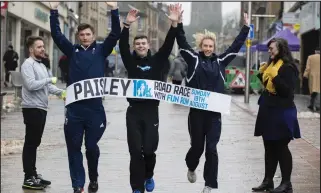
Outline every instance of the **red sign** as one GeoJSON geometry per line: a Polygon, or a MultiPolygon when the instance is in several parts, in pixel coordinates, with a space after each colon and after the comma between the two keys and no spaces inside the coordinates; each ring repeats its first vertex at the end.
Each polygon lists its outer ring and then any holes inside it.
{"type": "Polygon", "coordinates": [[[231,88],[245,88],[245,75],[241,72],[239,72],[234,78],[231,82],[230,85],[231,88]]]}
{"type": "Polygon", "coordinates": [[[8,7],[8,2],[5,2],[1,1],[1,9],[7,9],[8,7]]]}

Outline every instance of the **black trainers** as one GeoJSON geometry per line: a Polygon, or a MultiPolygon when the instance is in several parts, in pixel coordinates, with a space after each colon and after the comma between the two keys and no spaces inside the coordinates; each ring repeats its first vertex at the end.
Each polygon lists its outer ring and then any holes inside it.
{"type": "Polygon", "coordinates": [[[96,181],[92,181],[89,183],[88,190],[89,192],[92,193],[93,193],[98,191],[98,182],[96,181]]]}
{"type": "Polygon", "coordinates": [[[39,180],[40,183],[46,187],[46,186],[51,185],[51,182],[47,180],[43,179],[42,175],[40,174],[38,174],[36,178],[38,180],[39,180]]]}
{"type": "Polygon", "coordinates": [[[42,190],[44,189],[44,185],[39,182],[41,181],[37,180],[33,175],[32,177],[28,178],[25,179],[23,184],[22,187],[23,189],[27,189],[42,190]]]}
{"type": "Polygon", "coordinates": [[[79,188],[74,188],[74,193],[84,193],[84,189],[82,188],[77,187],[79,188]]]}

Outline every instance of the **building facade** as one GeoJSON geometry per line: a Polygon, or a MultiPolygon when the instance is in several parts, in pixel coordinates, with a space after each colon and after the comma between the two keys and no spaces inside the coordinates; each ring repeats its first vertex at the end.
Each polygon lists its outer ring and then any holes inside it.
{"type": "Polygon", "coordinates": [[[188,42],[192,43],[194,41],[193,36],[196,32],[199,32],[205,29],[216,33],[217,37],[220,35],[222,28],[222,2],[215,2],[211,1],[213,2],[192,2],[191,7],[192,7],[191,12],[191,22],[189,26],[185,26],[184,28],[186,32],[186,37],[188,42]]]}
{"type": "MultiPolygon", "coordinates": [[[[253,44],[263,41],[269,38],[279,31],[289,28],[300,40],[300,52],[292,52],[293,57],[300,61],[299,71],[300,71],[301,84],[301,88],[303,91],[308,89],[302,87],[307,87],[302,84],[302,76],[306,66],[306,62],[309,55],[313,54],[316,47],[320,47],[320,2],[265,2],[261,2],[252,2],[252,14],[275,15],[275,18],[262,18],[259,22],[259,26],[260,27],[256,28],[256,21],[254,17],[252,17],[252,22],[255,26],[255,37],[253,44]]],[[[268,53],[259,52],[259,61],[267,61],[268,57],[268,53]]],[[[248,2],[241,2],[241,14],[247,9],[248,2]]]]}
{"type": "Polygon", "coordinates": [[[68,19],[68,24],[66,27],[69,29],[66,29],[66,32],[70,34],[66,34],[68,39],[69,36],[69,40],[73,43],[77,42],[77,36],[76,38],[77,31],[77,27],[79,23],[79,4],[81,3],[73,1],[75,2],[66,2],[65,5],[67,6],[68,12],[67,21],[68,19]]]}
{"type": "MultiPolygon", "coordinates": [[[[26,47],[25,43],[29,35],[41,36],[44,38],[45,48],[50,58],[52,67],[51,69],[54,75],[58,74],[57,73],[58,54],[59,52],[58,48],[55,46],[50,33],[50,24],[49,19],[50,11],[50,7],[48,2],[9,2],[6,17],[6,33],[2,33],[1,35],[3,39],[2,43],[5,48],[9,45],[13,45],[14,50],[19,54],[18,66],[17,70],[20,71],[20,67],[23,62],[28,56],[28,51],[26,47]]],[[[67,23],[67,7],[63,6],[59,6],[59,16],[60,26],[63,33],[66,34],[67,32],[65,31],[67,23]]]]}
{"type": "Polygon", "coordinates": [[[96,39],[99,40],[103,40],[107,35],[107,25],[108,23],[107,18],[108,20],[107,11],[107,6],[105,2],[97,2],[85,1],[80,3],[80,7],[79,14],[80,16],[79,23],[87,23],[93,26],[95,30],[96,39]]]}
{"type": "MultiPolygon", "coordinates": [[[[306,67],[307,59],[309,55],[314,54],[315,47],[320,47],[321,43],[320,44],[321,39],[320,38],[321,34],[320,29],[320,2],[294,2],[287,4],[287,8],[285,11],[288,13],[295,13],[299,15],[299,18],[295,18],[299,21],[297,25],[298,36],[300,39],[300,50],[298,59],[300,60],[300,77],[302,81],[303,73],[306,67]]],[[[303,94],[309,94],[308,85],[301,81],[301,89],[303,94]]]]}

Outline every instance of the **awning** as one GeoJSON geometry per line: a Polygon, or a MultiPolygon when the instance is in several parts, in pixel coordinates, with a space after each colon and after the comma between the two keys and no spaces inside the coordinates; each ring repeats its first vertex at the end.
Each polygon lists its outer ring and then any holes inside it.
{"type": "Polygon", "coordinates": [[[254,46],[252,46],[253,48],[259,51],[268,51],[268,49],[267,45],[269,41],[273,38],[282,38],[286,40],[287,40],[290,50],[291,51],[299,51],[300,49],[300,41],[289,29],[285,29],[281,31],[280,31],[274,35],[270,38],[261,43],[258,44],[254,46]]]}

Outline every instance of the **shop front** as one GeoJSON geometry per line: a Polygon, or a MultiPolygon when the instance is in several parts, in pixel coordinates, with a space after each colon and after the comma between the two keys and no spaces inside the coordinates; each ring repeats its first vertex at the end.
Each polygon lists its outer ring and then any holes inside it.
{"type": "MultiPolygon", "coordinates": [[[[301,45],[301,71],[302,73],[305,69],[308,56],[314,54],[314,51],[316,47],[320,47],[320,2],[309,2],[303,6],[300,12],[300,23],[301,45]]],[[[308,87],[307,83],[303,83],[302,86],[302,90],[304,94],[309,94],[308,87]]]]}
{"type": "MultiPolygon", "coordinates": [[[[8,4],[8,2],[2,2],[1,0],[1,10],[0,8],[1,14],[0,12],[1,18],[1,35],[0,39],[1,43],[1,46],[0,51],[1,49],[0,55],[1,59],[0,66],[1,66],[0,68],[1,72],[4,72],[4,66],[2,62],[2,59],[7,47],[3,42],[5,42],[6,36],[5,38],[6,24],[6,16],[8,4]]],[[[2,81],[4,77],[4,73],[2,73],[0,78],[1,78],[2,81]]]]}
{"type": "MultiPolygon", "coordinates": [[[[54,75],[57,73],[57,59],[53,58],[54,54],[54,44],[50,32],[50,24],[49,19],[50,11],[48,3],[40,2],[9,2],[8,13],[8,17],[7,40],[7,44],[11,43],[16,51],[18,52],[20,57],[19,66],[20,67],[22,63],[28,56],[28,51],[26,48],[25,43],[28,37],[32,35],[37,36],[42,36],[44,39],[44,41],[46,52],[50,57],[52,70],[54,75]]],[[[61,29],[64,30],[64,25],[67,15],[67,9],[63,7],[59,7],[59,13],[61,14],[59,18],[61,25],[61,29]]]]}

